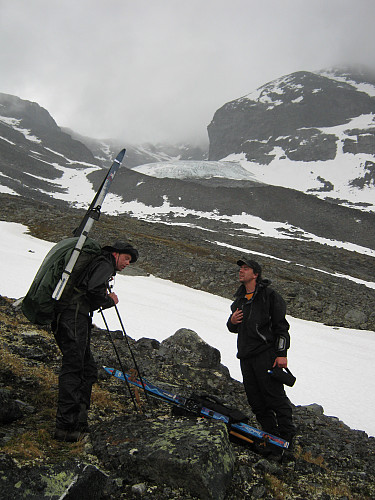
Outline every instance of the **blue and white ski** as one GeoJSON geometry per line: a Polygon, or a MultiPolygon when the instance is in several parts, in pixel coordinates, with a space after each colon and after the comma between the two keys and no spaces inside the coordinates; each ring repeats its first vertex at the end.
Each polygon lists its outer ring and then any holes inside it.
{"type": "Polygon", "coordinates": [[[208,417],[223,422],[228,425],[230,432],[239,437],[242,437],[251,442],[253,438],[262,442],[266,442],[286,450],[289,446],[289,442],[242,422],[238,423],[231,423],[229,417],[204,406],[202,407],[193,400],[170,392],[158,387],[142,377],[142,383],[135,375],[128,374],[114,368],[103,366],[104,370],[115,377],[146,391],[152,396],[161,400],[168,402],[193,413],[199,416],[208,417]]]}

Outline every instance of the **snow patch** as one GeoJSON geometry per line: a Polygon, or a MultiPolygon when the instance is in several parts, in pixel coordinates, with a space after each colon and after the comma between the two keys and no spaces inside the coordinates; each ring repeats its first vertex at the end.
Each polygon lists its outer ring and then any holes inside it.
{"type": "Polygon", "coordinates": [[[18,126],[21,122],[23,120],[8,117],[0,116],[0,121],[4,123],[12,128],[16,131],[24,135],[25,138],[31,142],[40,143],[42,142],[39,138],[33,135],[31,135],[31,131],[28,129],[22,128],[18,126]]]}

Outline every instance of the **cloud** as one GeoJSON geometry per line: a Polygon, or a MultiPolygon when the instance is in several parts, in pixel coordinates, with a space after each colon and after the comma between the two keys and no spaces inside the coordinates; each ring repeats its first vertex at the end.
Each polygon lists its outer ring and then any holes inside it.
{"type": "Polygon", "coordinates": [[[50,112],[59,125],[71,127],[80,133],[94,137],[120,138],[126,142],[161,141],[208,141],[206,129],[216,110],[227,102],[250,92],[270,80],[297,70],[314,70],[338,64],[361,63],[375,69],[373,50],[375,35],[371,25],[375,12],[374,0],[358,0],[355,4],[347,0],[271,0],[264,2],[253,0],[190,0],[186,2],[174,0],[105,0],[65,0],[61,2],[46,0],[17,0],[13,2],[1,0],[0,41],[5,50],[0,57],[2,72],[2,92],[15,94],[22,98],[36,101],[50,112]]]}

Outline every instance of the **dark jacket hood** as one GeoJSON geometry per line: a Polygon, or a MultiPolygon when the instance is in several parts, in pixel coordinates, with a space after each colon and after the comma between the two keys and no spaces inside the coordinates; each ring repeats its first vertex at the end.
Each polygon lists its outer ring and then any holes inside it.
{"type": "MultiPolygon", "coordinates": [[[[264,288],[266,288],[271,285],[272,281],[268,279],[262,279],[256,286],[255,293],[261,289],[264,288]]],[[[245,285],[241,284],[239,288],[237,290],[234,295],[234,297],[240,297],[245,295],[246,294],[246,290],[245,285]]]]}

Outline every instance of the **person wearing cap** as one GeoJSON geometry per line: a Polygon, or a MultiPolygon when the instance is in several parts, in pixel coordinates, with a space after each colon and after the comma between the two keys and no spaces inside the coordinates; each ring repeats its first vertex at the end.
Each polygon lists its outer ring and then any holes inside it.
{"type": "Polygon", "coordinates": [[[120,271],[138,259],[138,252],[128,241],[117,241],[112,245],[103,247],[100,255],[93,258],[87,265],[74,289],[74,293],[67,302],[62,301],[56,310],[55,318],[51,326],[58,346],[62,354],[62,364],[59,377],[58,402],[56,417],[56,426],[54,438],[61,441],[76,442],[88,431],[87,417],[90,405],[92,386],[97,380],[97,367],[90,349],[92,318],[94,310],[105,309],[115,306],[118,302],[117,294],[109,291],[109,281],[120,271]]]}
{"type": "Polygon", "coordinates": [[[290,345],[289,325],[285,317],[286,313],[286,304],[280,294],[270,287],[271,281],[262,278],[262,269],[259,263],[254,260],[245,257],[238,260],[240,286],[235,294],[235,299],[231,306],[231,314],[227,322],[227,327],[231,333],[238,333],[237,346],[244,386],[248,401],[258,421],[265,432],[281,437],[291,442],[295,433],[295,427],[293,421],[292,406],[285,392],[283,384],[270,376],[269,370],[277,366],[281,368],[287,368],[287,351],[290,345]]]}

